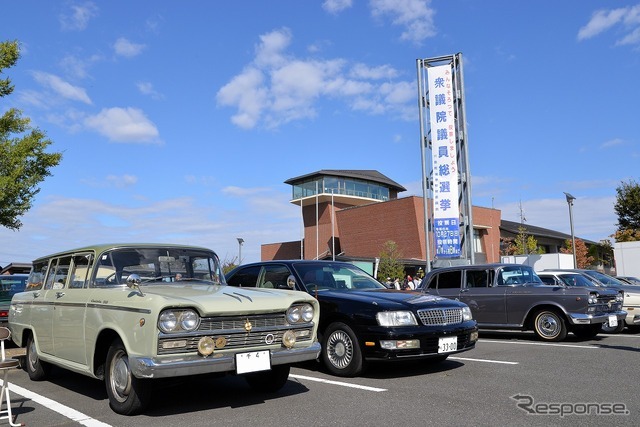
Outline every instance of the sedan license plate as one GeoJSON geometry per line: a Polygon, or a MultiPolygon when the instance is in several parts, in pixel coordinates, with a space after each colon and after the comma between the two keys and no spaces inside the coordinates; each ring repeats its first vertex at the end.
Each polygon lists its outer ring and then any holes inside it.
{"type": "Polygon", "coordinates": [[[445,353],[450,352],[457,351],[457,337],[453,336],[455,337],[443,337],[439,338],[438,349],[438,353],[445,353]]]}
{"type": "Polygon", "coordinates": [[[610,327],[614,327],[618,326],[618,320],[616,316],[614,315],[612,315],[608,317],[609,328],[610,327]]]}
{"type": "Polygon", "coordinates": [[[267,351],[258,351],[235,354],[236,368],[236,373],[239,374],[267,370],[271,369],[270,360],[270,351],[266,350],[267,351]]]}

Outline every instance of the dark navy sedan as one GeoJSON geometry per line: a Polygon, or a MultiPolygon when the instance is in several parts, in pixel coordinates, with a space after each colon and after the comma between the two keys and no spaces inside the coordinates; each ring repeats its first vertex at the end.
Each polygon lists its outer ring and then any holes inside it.
{"type": "Polygon", "coordinates": [[[449,355],[473,349],[478,336],[476,323],[468,306],[458,301],[416,292],[388,289],[364,271],[349,262],[291,260],[287,261],[271,261],[240,265],[226,275],[228,285],[243,287],[294,289],[305,291],[316,297],[320,303],[320,322],[318,333],[322,346],[322,361],[331,373],[341,376],[354,376],[360,374],[366,366],[367,361],[426,359],[443,362],[449,355]]]}

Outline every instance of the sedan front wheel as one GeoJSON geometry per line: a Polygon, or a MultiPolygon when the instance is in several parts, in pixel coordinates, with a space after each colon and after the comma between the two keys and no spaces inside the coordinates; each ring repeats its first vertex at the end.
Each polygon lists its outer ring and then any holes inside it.
{"type": "Polygon", "coordinates": [[[330,372],[335,375],[347,377],[358,375],[364,369],[364,363],[358,339],[352,329],[347,325],[341,322],[333,323],[325,330],[322,349],[322,358],[325,365],[330,372]]]}

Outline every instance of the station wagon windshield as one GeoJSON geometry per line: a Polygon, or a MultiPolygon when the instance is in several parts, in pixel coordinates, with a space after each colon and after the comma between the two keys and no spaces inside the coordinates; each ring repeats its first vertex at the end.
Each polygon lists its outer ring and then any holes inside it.
{"type": "Polygon", "coordinates": [[[95,287],[124,285],[131,274],[137,274],[140,278],[142,283],[160,283],[169,284],[187,281],[205,281],[220,284],[224,283],[222,277],[218,258],[211,252],[196,249],[182,248],[120,248],[108,251],[101,254],[97,263],[94,281],[95,287]]]}

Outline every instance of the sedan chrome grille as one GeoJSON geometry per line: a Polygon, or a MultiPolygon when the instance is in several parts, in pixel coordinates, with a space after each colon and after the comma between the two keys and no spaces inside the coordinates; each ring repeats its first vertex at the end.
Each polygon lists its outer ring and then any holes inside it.
{"type": "Polygon", "coordinates": [[[462,323],[462,310],[459,308],[435,309],[430,309],[418,310],[418,314],[422,324],[428,326],[457,324],[462,323]]]}

